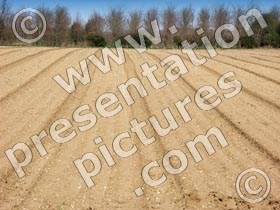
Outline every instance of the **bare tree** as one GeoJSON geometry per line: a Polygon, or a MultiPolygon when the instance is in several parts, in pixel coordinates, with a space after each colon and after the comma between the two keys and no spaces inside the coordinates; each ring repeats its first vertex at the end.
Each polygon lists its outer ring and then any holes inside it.
{"type": "Polygon", "coordinates": [[[238,23],[239,25],[240,23],[238,18],[245,13],[245,12],[244,8],[243,10],[241,6],[238,6],[234,8],[233,11],[233,16],[234,22],[237,27],[238,23]]]}
{"type": "Polygon", "coordinates": [[[272,7],[270,11],[270,13],[275,20],[279,22],[280,20],[280,7],[275,5],[275,6],[272,7]]]}
{"type": "MultiPolygon", "coordinates": [[[[214,34],[212,29],[211,28],[211,16],[208,8],[201,8],[198,14],[197,19],[197,23],[199,27],[203,29],[204,33],[209,39],[211,43],[213,43],[215,42],[214,38],[214,34]]],[[[200,38],[196,35],[196,42],[200,45],[202,45],[202,42],[200,38]]]]}
{"type": "Polygon", "coordinates": [[[106,17],[106,21],[107,25],[108,28],[111,33],[111,43],[123,36],[125,31],[125,27],[126,19],[123,10],[119,8],[115,8],[111,9],[106,17]]]}
{"type": "Polygon", "coordinates": [[[152,30],[151,22],[155,20],[158,20],[158,13],[157,9],[153,8],[154,9],[149,9],[146,13],[144,20],[144,24],[147,29],[147,30],[151,32],[152,30]]]}
{"type": "Polygon", "coordinates": [[[202,8],[199,13],[198,16],[198,23],[199,27],[203,29],[207,35],[208,33],[209,35],[210,27],[210,14],[208,9],[206,8],[202,8]]]}
{"type": "Polygon", "coordinates": [[[1,11],[0,18],[0,43],[2,43],[4,38],[5,23],[3,16],[4,11],[3,11],[5,7],[5,5],[3,9],[3,3],[4,2],[2,2],[0,10],[1,10],[0,13],[1,11]]]}
{"type": "MultiPolygon", "coordinates": [[[[191,42],[195,41],[199,44],[202,44],[202,34],[198,36],[195,32],[196,28],[193,26],[195,15],[192,7],[183,7],[177,12],[173,6],[169,6],[160,13],[160,17],[157,9],[152,8],[146,11],[143,16],[140,10],[131,11],[127,16],[122,8],[114,8],[110,10],[106,16],[102,16],[98,13],[94,12],[90,17],[85,26],[80,17],[76,17],[71,25],[71,18],[66,7],[59,6],[54,9],[43,7],[37,8],[43,15],[46,19],[47,29],[43,37],[36,44],[56,45],[59,46],[73,43],[78,44],[84,44],[85,38],[93,46],[106,46],[109,42],[109,46],[116,40],[120,38],[123,39],[122,45],[127,43],[123,36],[128,32],[132,35],[135,40],[139,42],[138,30],[143,24],[151,34],[153,30],[150,22],[161,19],[160,25],[161,35],[163,42],[159,47],[172,47],[176,46],[180,47],[183,39],[189,40],[191,42]],[[176,25],[179,33],[172,35],[169,28],[176,25]]],[[[247,8],[259,8],[255,5],[250,4],[246,6],[235,6],[230,9],[222,5],[215,8],[213,14],[210,15],[209,9],[203,8],[199,11],[197,19],[199,27],[203,29],[205,33],[213,44],[215,43],[214,35],[215,29],[227,23],[234,23],[239,32],[240,36],[239,47],[256,47],[267,46],[280,47],[280,5],[273,6],[270,10],[263,14],[263,16],[268,25],[265,29],[260,28],[258,23],[253,16],[248,17],[248,21],[254,32],[254,36],[248,37],[238,18],[246,13],[247,8]]],[[[0,44],[5,43],[13,44],[16,39],[12,31],[11,27],[14,14],[7,0],[0,0],[0,44]]],[[[32,13],[26,13],[19,16],[15,26],[19,34],[28,38],[36,37],[43,31],[43,23],[39,16],[35,15],[32,16],[35,20],[24,22],[27,28],[34,29],[35,23],[39,30],[34,34],[25,34],[21,27],[21,20],[23,20],[32,13]]],[[[233,37],[230,31],[224,30],[222,35],[225,42],[230,42],[233,37]]]]}
{"type": "Polygon", "coordinates": [[[245,13],[245,9],[242,9],[245,7],[237,6],[233,8],[233,19],[235,27],[238,29],[239,33],[241,38],[240,37],[238,44],[240,49],[242,46],[242,42],[244,37],[246,37],[246,34],[238,18],[245,13]]]}
{"type": "Polygon", "coordinates": [[[95,12],[93,13],[95,14],[91,15],[91,16],[86,24],[86,26],[85,26],[87,34],[99,34],[99,35],[103,34],[105,26],[105,20],[99,13],[95,12]]]}
{"type": "Polygon", "coordinates": [[[142,21],[142,15],[141,11],[134,11],[129,14],[128,25],[128,29],[130,34],[136,34],[138,29],[141,25],[142,21]]]}
{"type": "MultiPolygon", "coordinates": [[[[215,9],[213,18],[213,22],[215,30],[216,30],[221,26],[225,24],[229,23],[230,18],[230,14],[227,8],[224,7],[226,6],[220,5],[215,9]]],[[[231,36],[230,32],[227,31],[223,33],[223,37],[225,40],[229,40],[231,36]]],[[[215,45],[217,48],[217,44],[215,41],[215,45]]]]}
{"type": "Polygon", "coordinates": [[[84,35],[84,31],[83,22],[79,14],[78,13],[71,27],[71,38],[75,45],[79,44],[78,43],[78,42],[82,42],[83,40],[84,35]]]}
{"type": "Polygon", "coordinates": [[[185,39],[189,39],[188,38],[192,33],[192,31],[190,30],[192,27],[194,19],[194,12],[192,8],[190,7],[186,8],[183,8],[180,12],[179,20],[180,22],[180,27],[181,37],[185,39]]]}
{"type": "Polygon", "coordinates": [[[271,25],[268,27],[272,27],[274,31],[280,30],[280,7],[275,5],[275,6],[272,7],[269,13],[270,20],[267,21],[269,21],[269,25],[271,25]]]}
{"type": "Polygon", "coordinates": [[[169,31],[169,27],[173,26],[177,26],[177,15],[174,7],[173,6],[169,6],[163,11],[162,18],[163,34],[164,42],[166,47],[173,47],[173,42],[172,37],[169,31]]]}
{"type": "MultiPolygon", "coordinates": [[[[46,20],[46,31],[43,37],[39,42],[47,45],[53,45],[55,44],[54,35],[54,24],[55,20],[54,19],[54,15],[53,11],[48,8],[44,7],[40,7],[36,9],[42,13],[46,20]]],[[[39,28],[38,33],[39,35],[43,29],[43,23],[40,17],[38,16],[36,16],[36,26],[39,28]]]]}
{"type": "Polygon", "coordinates": [[[69,27],[71,22],[71,19],[69,15],[68,11],[66,7],[56,7],[55,12],[55,27],[54,31],[55,33],[55,41],[56,45],[60,45],[59,46],[66,42],[67,42],[68,36],[69,27]]]}
{"type": "Polygon", "coordinates": [[[220,6],[215,9],[214,16],[214,23],[215,29],[216,29],[225,24],[229,22],[230,18],[230,14],[228,10],[222,5],[220,6]]]}
{"type": "Polygon", "coordinates": [[[10,29],[9,25],[11,25],[11,13],[10,6],[7,2],[7,0],[3,0],[0,4],[0,43],[4,42],[6,40],[10,37],[9,35],[10,29]]]}

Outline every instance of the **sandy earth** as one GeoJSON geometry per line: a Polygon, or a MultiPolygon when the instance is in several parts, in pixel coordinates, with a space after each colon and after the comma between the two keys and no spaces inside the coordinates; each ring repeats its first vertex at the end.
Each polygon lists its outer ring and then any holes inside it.
{"type": "MultiPolygon", "coordinates": [[[[123,66],[112,63],[112,71],[106,74],[101,73],[94,65],[89,64],[92,81],[87,85],[78,84],[75,92],[71,94],[67,93],[51,78],[57,74],[65,75],[66,68],[72,66],[79,69],[79,62],[95,52],[100,57],[100,49],[42,48],[0,47],[0,115],[1,119],[0,134],[0,209],[25,209],[36,210],[43,209],[64,210],[71,209],[96,210],[118,209],[122,210],[141,209],[157,209],[161,210],[180,209],[213,209],[217,210],[242,209],[280,209],[280,142],[279,138],[280,134],[280,50],[228,50],[218,51],[219,55],[200,67],[193,66],[188,58],[178,50],[151,50],[140,55],[133,49],[125,51],[126,62],[123,66]],[[129,121],[135,118],[139,121],[147,120],[150,116],[155,115],[165,123],[161,110],[168,107],[171,109],[180,127],[165,137],[158,136],[150,125],[146,127],[146,134],[156,136],[156,141],[144,147],[135,134],[131,134],[132,140],[139,150],[133,156],[126,158],[121,158],[112,152],[116,164],[109,168],[102,157],[102,169],[99,175],[93,178],[96,185],[88,189],[72,161],[91,151],[101,157],[97,145],[92,140],[101,135],[104,143],[111,152],[112,139],[117,135],[130,129],[129,121]],[[81,105],[87,104],[92,108],[92,112],[96,113],[94,105],[97,97],[106,92],[114,92],[123,106],[122,112],[112,118],[102,118],[97,113],[98,121],[94,128],[80,134],[73,140],[64,144],[58,144],[48,136],[43,142],[48,153],[45,157],[41,157],[29,138],[44,129],[48,130],[53,121],[62,118],[72,119],[72,112],[81,105]],[[205,85],[217,86],[217,81],[221,75],[230,71],[235,72],[237,79],[243,83],[242,93],[233,98],[224,101],[216,108],[209,111],[200,111],[194,103],[187,105],[193,121],[185,124],[173,104],[189,95],[193,99],[196,90],[205,85]],[[179,54],[190,72],[174,82],[170,82],[162,89],[156,90],[151,87],[146,78],[142,77],[140,65],[146,62],[159,65],[159,61],[172,54],[179,54]],[[271,191],[266,199],[256,204],[248,203],[240,198],[235,189],[235,184],[238,174],[250,167],[262,169],[269,177],[271,182],[271,191]],[[161,161],[164,154],[172,149],[180,149],[187,155],[189,163],[187,170],[177,175],[167,174],[162,167],[153,170],[151,175],[157,180],[163,171],[168,179],[164,183],[156,187],[151,187],[145,184],[141,177],[142,167],[155,160],[161,161]],[[210,127],[219,127],[230,145],[222,149],[217,145],[215,154],[208,156],[206,152],[202,152],[203,160],[196,164],[184,144],[200,134],[205,134],[210,127]],[[19,179],[4,152],[20,141],[30,146],[33,154],[32,163],[25,167],[26,176],[19,179]],[[134,92],[135,104],[127,106],[116,86],[125,82],[132,77],[139,78],[150,95],[142,99],[134,92]],[[133,191],[142,185],[145,194],[138,198],[133,191]]],[[[164,78],[162,67],[156,73],[159,80],[164,78]]],[[[132,141],[124,141],[123,147],[129,149],[132,141]]],[[[207,56],[206,50],[197,51],[200,56],[207,56]]],[[[251,184],[253,189],[259,186],[256,179],[251,184]]]]}

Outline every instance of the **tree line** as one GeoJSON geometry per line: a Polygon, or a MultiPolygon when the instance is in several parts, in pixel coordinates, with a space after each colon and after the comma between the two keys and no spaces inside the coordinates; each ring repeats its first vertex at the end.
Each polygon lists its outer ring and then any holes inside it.
{"type": "MultiPolygon", "coordinates": [[[[200,38],[196,33],[197,28],[203,28],[204,34],[208,36],[212,44],[217,47],[214,36],[215,30],[224,24],[229,23],[233,23],[239,31],[240,35],[240,40],[236,47],[243,48],[268,47],[272,47],[276,48],[280,47],[280,7],[274,6],[267,12],[262,14],[268,25],[264,30],[260,29],[257,23],[251,20],[251,24],[255,34],[249,38],[237,18],[246,13],[249,7],[246,9],[241,7],[229,8],[221,5],[214,9],[201,8],[196,15],[194,9],[190,6],[178,9],[172,6],[168,6],[161,10],[152,8],[144,12],[139,10],[127,12],[120,8],[111,8],[105,16],[97,12],[93,12],[86,22],[78,15],[72,20],[70,13],[66,7],[58,6],[52,9],[44,7],[36,8],[46,17],[47,29],[42,39],[35,43],[35,45],[50,46],[61,46],[98,47],[113,46],[116,40],[121,39],[124,47],[130,47],[124,38],[128,33],[136,40],[140,42],[138,34],[138,28],[144,27],[152,34],[151,22],[156,19],[160,26],[162,40],[162,44],[152,47],[167,48],[180,48],[182,40],[188,40],[190,43],[195,41],[202,46],[200,38]],[[169,30],[169,27],[175,25],[178,32],[172,36],[169,30]]],[[[15,13],[11,8],[7,0],[2,0],[0,7],[0,45],[11,45],[19,43],[13,33],[11,27],[13,18],[15,13]]],[[[36,25],[39,27],[38,34],[42,28],[42,23],[37,16],[38,21],[36,25]]],[[[232,38],[230,34],[224,33],[225,40],[232,38]]],[[[149,48],[152,43],[146,38],[146,44],[149,48]]],[[[30,29],[33,25],[30,23],[30,29]]]]}

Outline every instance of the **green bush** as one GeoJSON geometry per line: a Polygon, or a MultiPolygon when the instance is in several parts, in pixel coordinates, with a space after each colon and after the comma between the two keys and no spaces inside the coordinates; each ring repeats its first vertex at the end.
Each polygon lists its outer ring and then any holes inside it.
{"type": "Polygon", "coordinates": [[[247,48],[251,48],[250,49],[255,47],[256,43],[255,44],[255,40],[253,36],[249,36],[251,37],[241,37],[240,39],[241,43],[241,47],[247,48]]]}
{"type": "Polygon", "coordinates": [[[277,27],[277,32],[280,37],[280,22],[277,27]]]}
{"type": "Polygon", "coordinates": [[[87,40],[90,45],[90,46],[95,47],[105,47],[107,44],[103,36],[101,35],[95,34],[91,34],[87,36],[87,40]]]}
{"type": "Polygon", "coordinates": [[[182,41],[181,37],[177,36],[176,35],[173,39],[174,42],[177,46],[179,49],[181,46],[182,41]]]}
{"type": "Polygon", "coordinates": [[[268,26],[268,28],[264,29],[263,34],[262,41],[262,45],[265,46],[270,46],[274,48],[280,47],[279,46],[280,38],[278,33],[277,32],[277,31],[272,28],[268,26]]]}

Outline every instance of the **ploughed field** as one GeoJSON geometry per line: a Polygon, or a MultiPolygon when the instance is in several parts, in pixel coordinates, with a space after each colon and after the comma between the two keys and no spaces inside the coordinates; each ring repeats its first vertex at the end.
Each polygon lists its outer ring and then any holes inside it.
{"type": "MultiPolygon", "coordinates": [[[[267,49],[247,50],[218,50],[218,56],[210,58],[205,50],[197,50],[197,55],[208,57],[207,63],[200,66],[194,66],[186,55],[177,50],[149,50],[141,55],[133,49],[125,50],[125,63],[121,65],[111,62],[111,71],[105,74],[88,61],[91,81],[86,86],[76,81],[76,91],[70,94],[63,90],[53,78],[58,73],[66,80],[66,69],[72,66],[80,72],[79,62],[94,53],[101,58],[101,49],[13,47],[0,47],[0,170],[0,209],[64,209],[102,210],[109,209],[133,210],[138,209],[182,209],[280,209],[280,122],[280,50],[267,49]],[[270,178],[271,190],[267,198],[258,204],[249,203],[241,199],[236,192],[235,185],[238,174],[249,168],[257,168],[263,170],[270,178]],[[210,137],[216,154],[208,155],[202,144],[198,146],[202,160],[197,163],[185,144],[200,134],[205,135],[210,128],[219,128],[228,142],[226,148],[210,137]],[[87,153],[93,153],[97,155],[102,166],[98,175],[92,177],[95,186],[88,188],[73,162],[87,153]],[[10,149],[19,142],[25,143],[32,153],[32,162],[23,168],[25,176],[19,178],[5,154],[6,150],[10,149]],[[180,56],[189,72],[181,76],[175,81],[168,81],[164,75],[165,67],[160,67],[159,62],[172,54],[180,56]],[[162,159],[169,150],[180,150],[186,155],[188,162],[187,169],[176,175],[168,173],[163,166],[162,159]],[[201,110],[195,103],[195,95],[197,90],[205,85],[214,87],[222,102],[214,108],[208,111],[201,110]],[[57,119],[66,119],[74,126],[61,135],[67,136],[74,130],[77,136],[64,144],[55,142],[50,135],[50,127],[57,119]],[[118,104],[123,108],[113,117],[102,117],[96,109],[96,101],[103,93],[111,93],[116,96],[116,102],[106,109],[112,112],[118,104]],[[146,89],[147,96],[141,97],[133,87],[130,92],[134,100],[134,104],[128,105],[118,87],[131,78],[138,78],[146,89]],[[224,95],[233,89],[221,89],[217,83],[220,77],[228,72],[234,72],[234,79],[242,83],[242,92],[227,100],[224,95]],[[158,135],[148,119],[155,115],[163,128],[169,126],[161,110],[170,109],[179,126],[165,136],[158,135]],[[78,129],[90,123],[73,119],[73,111],[86,104],[96,116],[97,123],[90,129],[82,132],[78,129]],[[141,65],[147,62],[151,66],[156,64],[159,68],[154,73],[158,81],[166,81],[166,85],[159,89],[153,88],[148,79],[141,74],[141,65]],[[129,151],[134,144],[137,151],[129,157],[121,157],[114,152],[112,142],[117,135],[124,132],[130,132],[130,138],[122,140],[121,147],[124,151],[129,151]],[[167,180],[154,188],[142,181],[141,174],[143,167],[156,160],[160,166],[150,170],[150,178],[157,180],[164,176],[167,180]],[[145,146],[131,130],[131,123],[133,119],[146,122],[145,135],[155,140],[145,146]],[[192,100],[186,107],[191,119],[186,123],[174,104],[188,96],[192,100]],[[32,136],[39,134],[44,129],[47,136],[42,140],[46,153],[42,158],[31,140],[32,136]],[[115,163],[109,167],[100,151],[100,145],[106,145],[115,163]],[[144,195],[137,197],[134,191],[139,187],[143,187],[144,195]],[[102,142],[97,145],[93,142],[98,136],[102,137],[102,142]]],[[[257,180],[250,180],[250,186],[256,190],[259,186],[257,180]]],[[[171,161],[176,168],[180,168],[180,161],[174,157],[171,161]]],[[[24,161],[25,156],[18,151],[16,155],[19,162],[24,161]]],[[[91,163],[86,162],[88,171],[95,170],[91,163]]],[[[80,115],[89,114],[89,109],[80,115]]]]}

